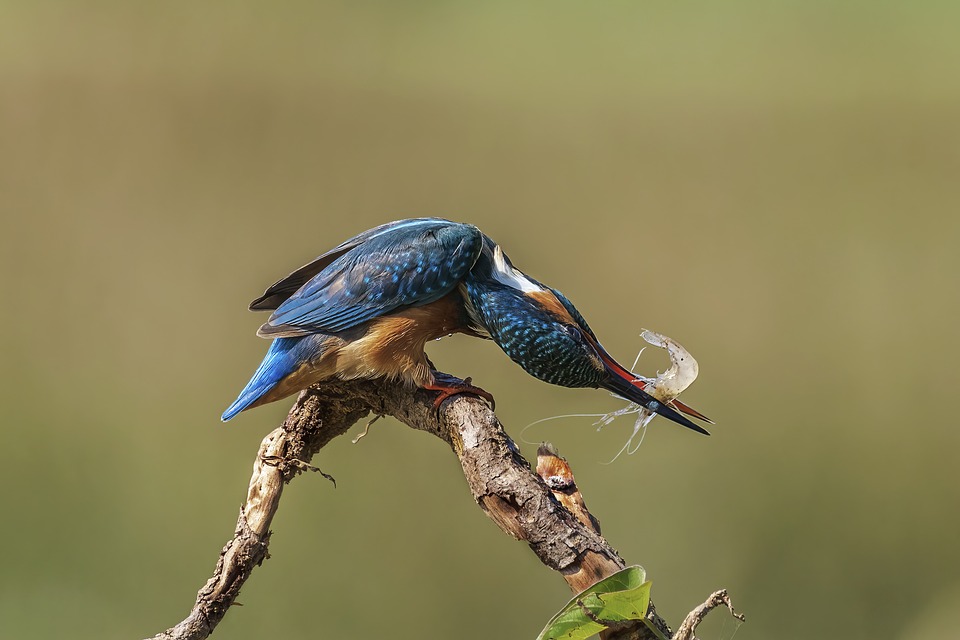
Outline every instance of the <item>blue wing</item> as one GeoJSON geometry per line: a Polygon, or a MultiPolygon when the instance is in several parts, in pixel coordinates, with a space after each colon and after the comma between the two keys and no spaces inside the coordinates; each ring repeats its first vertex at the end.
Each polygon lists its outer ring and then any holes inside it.
{"type": "Polygon", "coordinates": [[[482,235],[476,227],[435,218],[423,218],[395,222],[372,229],[351,239],[275,284],[259,299],[252,304],[251,308],[269,308],[268,304],[277,303],[275,312],[257,333],[264,337],[296,336],[319,332],[333,333],[347,330],[371,319],[410,307],[427,304],[439,299],[454,289],[476,261],[482,247],[482,235]],[[286,293],[296,286],[292,295],[286,293]],[[300,284],[306,276],[310,279],[300,284]]]}
{"type": "Polygon", "coordinates": [[[264,294],[250,303],[249,309],[254,311],[265,310],[275,310],[303,286],[339,257],[368,240],[384,234],[397,232],[403,229],[408,229],[429,223],[439,223],[454,224],[440,218],[420,218],[392,222],[373,228],[345,241],[341,244],[271,285],[264,294]]]}

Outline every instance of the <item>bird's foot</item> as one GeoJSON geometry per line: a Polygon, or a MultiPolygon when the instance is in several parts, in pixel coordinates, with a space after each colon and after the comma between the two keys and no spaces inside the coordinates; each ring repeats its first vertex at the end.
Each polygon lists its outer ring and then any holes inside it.
{"type": "Polygon", "coordinates": [[[441,380],[440,376],[437,376],[434,383],[426,385],[422,388],[432,391],[437,391],[440,393],[434,401],[434,408],[438,415],[441,405],[448,399],[456,395],[463,394],[472,394],[487,400],[491,407],[491,409],[495,409],[495,401],[493,396],[488,392],[478,387],[472,385],[472,379],[468,377],[464,380],[460,380],[451,376],[446,376],[441,380]]]}

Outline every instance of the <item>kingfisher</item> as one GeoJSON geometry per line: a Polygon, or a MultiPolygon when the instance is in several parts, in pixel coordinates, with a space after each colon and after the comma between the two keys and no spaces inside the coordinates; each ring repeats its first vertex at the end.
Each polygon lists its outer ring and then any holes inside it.
{"type": "Polygon", "coordinates": [[[438,392],[435,407],[454,394],[470,393],[494,402],[490,394],[466,381],[452,382],[437,375],[423,349],[428,341],[456,333],[490,339],[533,377],[560,386],[602,388],[699,433],[710,434],[680,412],[710,422],[706,417],[678,401],[662,403],[645,391],[646,383],[619,364],[607,353],[577,308],[561,293],[516,269],[501,247],[474,226],[438,218],[414,218],[381,225],[353,237],[271,285],[249,308],[273,312],[256,334],[273,340],[265,357],[244,390],[221,416],[225,422],[247,409],[280,400],[321,381],[383,378],[438,392]]]}

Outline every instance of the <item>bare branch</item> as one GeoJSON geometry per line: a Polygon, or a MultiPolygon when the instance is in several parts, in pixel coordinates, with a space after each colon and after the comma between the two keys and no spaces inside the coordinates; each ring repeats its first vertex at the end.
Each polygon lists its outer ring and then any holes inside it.
{"type": "Polygon", "coordinates": [[[266,558],[270,534],[269,526],[278,508],[283,486],[301,472],[309,468],[308,462],[320,448],[335,437],[344,433],[370,410],[350,396],[338,394],[336,389],[325,390],[322,400],[316,393],[305,392],[300,396],[283,424],[263,439],[256,457],[246,500],[241,509],[234,535],[222,550],[212,577],[199,592],[194,606],[188,617],[175,626],[155,636],[153,640],[199,640],[209,636],[233,603],[253,569],[266,558]]]}
{"type": "MultiPolygon", "coordinates": [[[[586,525],[560,503],[543,481],[534,473],[485,401],[466,395],[454,396],[436,412],[431,393],[380,381],[325,382],[302,393],[281,426],[264,438],[257,455],[246,501],[239,516],[234,535],[221,552],[214,574],[200,592],[188,617],[152,640],[200,640],[210,635],[231,605],[254,568],[268,556],[269,526],[278,507],[283,486],[304,470],[313,470],[309,462],[321,448],[367,414],[390,415],[413,428],[434,434],[449,444],[458,457],[474,498],[487,515],[506,533],[527,543],[543,564],[559,572],[576,594],[626,566],[624,562],[587,518],[586,525]]],[[[631,628],[618,629],[606,637],[653,640],[656,636],[641,623],[631,628]]],[[[667,637],[671,632],[651,603],[647,618],[667,637]]]]}

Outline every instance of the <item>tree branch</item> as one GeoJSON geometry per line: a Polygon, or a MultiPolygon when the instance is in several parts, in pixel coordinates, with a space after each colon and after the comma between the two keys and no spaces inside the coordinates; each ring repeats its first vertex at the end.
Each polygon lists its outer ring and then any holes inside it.
{"type": "MultiPolygon", "coordinates": [[[[459,458],[472,494],[485,513],[507,534],[527,542],[542,563],[559,572],[577,594],[599,580],[625,567],[624,561],[597,531],[583,523],[558,501],[544,482],[534,473],[487,404],[474,396],[458,395],[443,404],[439,412],[433,409],[433,396],[428,392],[376,380],[372,381],[326,382],[301,393],[283,424],[264,438],[257,454],[245,504],[241,509],[234,535],[221,552],[213,576],[199,592],[193,610],[181,623],[155,636],[152,640],[199,640],[208,637],[226,613],[255,566],[268,557],[269,527],[278,506],[284,485],[309,467],[313,455],[367,414],[390,415],[413,428],[428,432],[446,441],[459,458]]],[[[656,636],[640,622],[606,637],[653,640],[656,636]]],[[[669,638],[671,632],[651,603],[647,618],[669,638]]]]}

